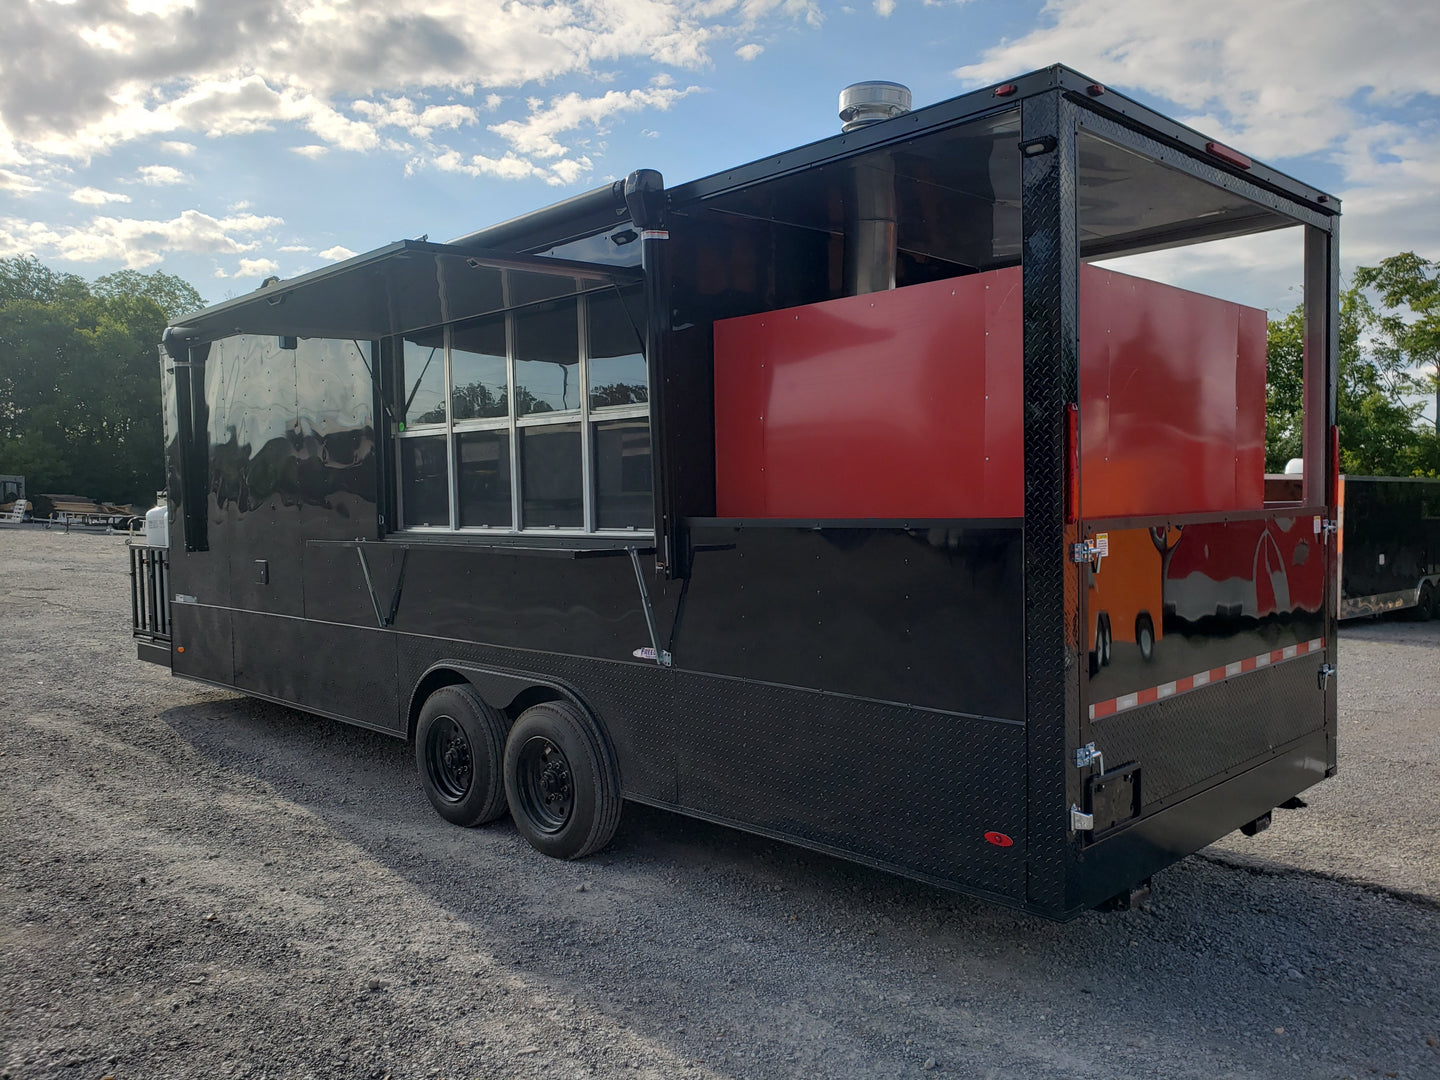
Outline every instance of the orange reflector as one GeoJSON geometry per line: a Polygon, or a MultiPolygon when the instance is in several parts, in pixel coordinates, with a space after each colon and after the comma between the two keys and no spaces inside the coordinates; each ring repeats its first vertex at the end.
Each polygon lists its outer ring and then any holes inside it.
{"type": "Polygon", "coordinates": [[[177,646],[176,651],[179,653],[185,653],[185,647],[181,646],[177,646]]]}
{"type": "Polygon", "coordinates": [[[1014,841],[1009,835],[994,831],[989,831],[984,834],[985,840],[991,844],[999,847],[1006,848],[1013,846],[1014,841]]]}

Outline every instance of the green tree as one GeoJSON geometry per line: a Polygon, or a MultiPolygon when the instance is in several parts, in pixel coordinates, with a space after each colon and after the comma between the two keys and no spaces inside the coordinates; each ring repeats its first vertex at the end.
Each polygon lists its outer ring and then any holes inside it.
{"type": "Polygon", "coordinates": [[[1388,354],[1406,371],[1405,391],[1435,402],[1434,426],[1421,428],[1412,457],[1412,471],[1418,475],[1440,476],[1440,262],[1423,259],[1413,252],[1405,252],[1382,260],[1377,266],[1358,268],[1355,277],[1356,285],[1377,292],[1386,310],[1377,318],[1377,349],[1388,354]]]}
{"type": "MultiPolygon", "coordinates": [[[[1422,406],[1408,398],[1418,386],[1411,370],[1412,353],[1396,344],[1393,312],[1377,309],[1368,296],[1360,273],[1354,283],[1341,292],[1339,315],[1339,380],[1337,402],[1343,472],[1377,475],[1426,475],[1434,471],[1435,437],[1416,425],[1422,406]]],[[[1266,471],[1281,471],[1286,461],[1301,454],[1303,343],[1304,319],[1302,305],[1268,325],[1266,471]]]]}
{"type": "Polygon", "coordinates": [[[172,321],[183,315],[195,312],[206,306],[204,300],[194,287],[179,277],[162,272],[145,274],[129,269],[102,276],[96,280],[90,288],[94,295],[108,299],[128,297],[141,297],[154,301],[168,319],[172,321]]]}
{"type": "Polygon", "coordinates": [[[189,308],[201,302],[192,288],[170,275],[111,275],[94,291],[78,276],[54,273],[32,257],[0,259],[0,472],[25,474],[30,492],[72,492],[110,501],[145,504],[164,482],[158,344],[169,317],[152,292],[189,308]]]}

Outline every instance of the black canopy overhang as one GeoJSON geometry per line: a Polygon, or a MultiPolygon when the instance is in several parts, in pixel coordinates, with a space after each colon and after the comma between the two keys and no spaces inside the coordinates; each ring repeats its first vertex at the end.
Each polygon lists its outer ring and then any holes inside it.
{"type": "Polygon", "coordinates": [[[555,297],[638,283],[644,276],[639,270],[541,257],[478,254],[452,245],[405,239],[286,282],[276,283],[185,317],[165,332],[165,347],[177,359],[188,347],[239,334],[365,340],[418,331],[555,297]],[[507,305],[501,281],[503,272],[512,272],[510,301],[507,305]]]}

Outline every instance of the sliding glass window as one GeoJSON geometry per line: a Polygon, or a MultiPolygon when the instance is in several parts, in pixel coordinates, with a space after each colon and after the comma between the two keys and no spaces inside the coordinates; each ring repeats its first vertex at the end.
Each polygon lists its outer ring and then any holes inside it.
{"type": "Polygon", "coordinates": [[[400,520],[405,529],[452,532],[634,533],[653,529],[649,389],[638,292],[623,294],[611,286],[580,293],[575,279],[510,271],[505,284],[509,309],[406,336],[395,348],[398,387],[400,520]]]}

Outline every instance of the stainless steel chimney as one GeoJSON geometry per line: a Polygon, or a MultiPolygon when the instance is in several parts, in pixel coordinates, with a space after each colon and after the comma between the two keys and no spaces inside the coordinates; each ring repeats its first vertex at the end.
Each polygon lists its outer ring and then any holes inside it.
{"type": "MultiPolygon", "coordinates": [[[[895,288],[896,249],[896,202],[893,161],[888,153],[868,153],[857,159],[851,167],[850,187],[846,194],[845,273],[844,287],[846,295],[860,295],[895,288]]],[[[870,81],[847,86],[839,96],[839,115],[846,133],[911,111],[911,91],[894,82],[870,81]]]]}

